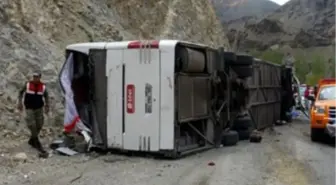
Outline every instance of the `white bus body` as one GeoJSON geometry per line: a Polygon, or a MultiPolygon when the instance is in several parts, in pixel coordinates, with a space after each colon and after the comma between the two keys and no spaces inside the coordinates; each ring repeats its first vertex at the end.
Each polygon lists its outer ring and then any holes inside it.
{"type": "MultiPolygon", "coordinates": [[[[95,82],[95,88],[99,90],[100,87],[105,92],[100,92],[101,96],[96,97],[97,105],[97,115],[102,115],[104,118],[97,117],[98,123],[102,125],[99,130],[105,147],[109,149],[115,149],[135,151],[145,151],[149,152],[170,151],[176,150],[176,145],[177,141],[176,134],[176,109],[177,105],[176,94],[176,48],[178,44],[181,44],[206,51],[212,49],[202,44],[195,44],[174,40],[162,40],[158,41],[134,41],[114,42],[82,43],[69,45],[66,49],[67,53],[80,53],[88,56],[89,62],[98,64],[101,59],[102,67],[97,67],[95,75],[97,78],[95,82]],[[105,56],[99,59],[99,56],[105,56]],[[100,82],[98,78],[102,79],[100,82]]],[[[193,111],[192,113],[204,121],[207,126],[207,130],[205,134],[208,140],[213,141],[213,123],[206,117],[209,117],[208,105],[205,102],[204,107],[197,106],[198,112],[192,108],[186,108],[193,111]]],[[[198,81],[204,84],[209,79],[209,75],[205,73],[197,76],[198,81]]],[[[190,88],[190,96],[197,96],[193,92],[190,88]]],[[[207,63],[208,70],[212,64],[207,63]]],[[[197,102],[208,101],[205,96],[205,99],[197,102]]],[[[185,79],[194,78],[185,76],[185,79]]],[[[197,70],[197,66],[192,70],[197,70]]],[[[94,130],[94,126],[90,127],[94,130]]]]}

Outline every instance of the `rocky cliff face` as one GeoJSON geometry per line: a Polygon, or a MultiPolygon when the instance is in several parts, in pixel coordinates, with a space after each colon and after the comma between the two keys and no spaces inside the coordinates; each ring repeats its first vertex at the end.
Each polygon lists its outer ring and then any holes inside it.
{"type": "Polygon", "coordinates": [[[51,94],[55,99],[55,112],[60,112],[62,106],[59,103],[60,92],[57,82],[58,72],[64,60],[64,49],[66,45],[77,42],[126,40],[139,39],[181,39],[195,42],[199,42],[214,46],[224,45],[228,48],[228,42],[222,29],[222,25],[217,19],[216,15],[209,1],[205,0],[172,0],[168,1],[164,0],[76,0],[69,1],[63,0],[41,0],[37,1],[25,0],[0,0],[0,7],[0,77],[0,85],[1,89],[0,96],[0,109],[2,113],[2,120],[0,124],[13,125],[21,124],[18,119],[13,116],[18,89],[29,76],[31,71],[38,69],[43,70],[43,78],[51,90],[51,94]]]}
{"type": "MultiPolygon", "coordinates": [[[[305,48],[307,47],[328,46],[334,44],[335,36],[335,0],[291,0],[291,1],[275,11],[264,19],[255,23],[247,24],[243,30],[245,38],[241,38],[241,48],[251,48],[266,49],[275,44],[287,44],[293,47],[301,47],[305,48]]],[[[237,30],[232,30],[229,32],[237,32],[237,30]]],[[[231,37],[238,34],[231,34],[231,37]]],[[[230,40],[234,40],[234,38],[229,38],[230,40]]]]}
{"type": "Polygon", "coordinates": [[[314,40],[320,40],[315,43],[316,44],[312,43],[312,45],[330,45],[333,38],[330,32],[334,28],[335,24],[335,0],[292,0],[292,1],[279,9],[273,14],[269,17],[272,19],[278,20],[283,23],[284,29],[288,30],[288,32],[296,33],[295,41],[296,39],[299,44],[305,45],[304,42],[306,42],[309,38],[313,37],[314,40]],[[303,37],[307,38],[301,42],[297,39],[303,37]]]}
{"type": "Polygon", "coordinates": [[[215,7],[216,12],[223,24],[227,25],[230,28],[239,28],[245,24],[245,22],[253,22],[273,12],[281,6],[269,0],[211,0],[215,7]]]}

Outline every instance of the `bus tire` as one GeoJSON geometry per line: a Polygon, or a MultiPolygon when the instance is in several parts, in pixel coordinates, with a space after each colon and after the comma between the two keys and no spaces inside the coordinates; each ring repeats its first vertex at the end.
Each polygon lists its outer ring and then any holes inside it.
{"type": "Polygon", "coordinates": [[[238,132],[231,130],[230,131],[224,132],[223,132],[222,136],[222,140],[221,142],[223,146],[233,146],[237,144],[239,140],[239,137],[238,132]]]}
{"type": "Polygon", "coordinates": [[[231,64],[235,63],[237,61],[237,57],[235,53],[233,52],[224,52],[224,59],[226,63],[231,64]]]}
{"type": "Polygon", "coordinates": [[[242,130],[246,130],[251,127],[253,123],[252,124],[252,120],[249,116],[245,116],[245,117],[235,119],[233,123],[233,127],[232,125],[233,130],[237,130],[235,131],[242,130]]]}
{"type": "Polygon", "coordinates": [[[251,65],[233,65],[235,66],[231,66],[232,70],[236,73],[238,78],[244,79],[252,76],[253,74],[253,69],[251,65]]]}
{"type": "Polygon", "coordinates": [[[239,136],[239,140],[248,140],[250,138],[251,132],[248,128],[247,130],[239,130],[237,131],[239,136]]]}
{"type": "Polygon", "coordinates": [[[237,57],[237,59],[235,63],[237,65],[252,65],[254,60],[254,58],[252,56],[248,55],[237,55],[236,59],[237,57]]]}

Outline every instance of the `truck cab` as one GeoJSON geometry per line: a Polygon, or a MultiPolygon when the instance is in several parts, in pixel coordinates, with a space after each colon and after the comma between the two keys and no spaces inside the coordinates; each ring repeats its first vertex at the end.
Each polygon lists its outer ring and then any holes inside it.
{"type": "Polygon", "coordinates": [[[323,79],[319,81],[316,96],[311,98],[313,103],[312,107],[310,111],[311,115],[310,123],[311,131],[311,140],[316,141],[320,140],[327,134],[335,138],[335,131],[336,111],[336,86],[335,79],[323,79]]]}

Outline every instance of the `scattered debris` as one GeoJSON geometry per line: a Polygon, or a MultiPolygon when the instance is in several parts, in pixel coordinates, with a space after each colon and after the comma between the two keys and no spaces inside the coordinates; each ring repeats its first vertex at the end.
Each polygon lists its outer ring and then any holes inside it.
{"type": "Polygon", "coordinates": [[[283,120],[277,120],[275,124],[275,125],[280,126],[286,124],[287,122],[283,120]]]}
{"type": "Polygon", "coordinates": [[[61,139],[56,139],[58,140],[54,140],[49,146],[52,150],[54,150],[58,148],[59,146],[60,148],[60,145],[65,141],[61,139]]]}
{"type": "Polygon", "coordinates": [[[75,155],[79,153],[84,153],[88,152],[88,147],[89,145],[83,136],[79,136],[65,135],[64,138],[54,140],[49,146],[50,148],[60,154],[70,156],[75,155]]]}
{"type": "Polygon", "coordinates": [[[270,135],[274,136],[281,135],[281,133],[276,131],[272,125],[270,128],[266,129],[267,133],[270,135]]]}
{"type": "Polygon", "coordinates": [[[78,154],[79,153],[67,147],[60,147],[56,149],[57,152],[64,155],[71,156],[78,154]]]}
{"type": "MultiPolygon", "coordinates": [[[[73,178],[69,183],[71,184],[80,179],[84,176],[83,175],[89,167],[90,166],[86,166],[80,173],[77,177],[73,178]]],[[[96,158],[91,159],[94,160],[98,158],[96,158]]]]}
{"type": "Polygon", "coordinates": [[[114,159],[108,158],[103,159],[104,162],[110,163],[114,163],[122,161],[126,161],[126,159],[124,159],[118,158],[120,159],[116,158],[112,158],[114,159]]]}
{"type": "Polygon", "coordinates": [[[81,173],[76,177],[69,182],[72,183],[80,179],[81,177],[82,179],[83,173],[84,172],[81,173]]]}
{"type": "Polygon", "coordinates": [[[16,161],[26,162],[28,158],[29,157],[25,154],[27,153],[21,152],[19,153],[17,153],[14,157],[13,159],[16,161]]]}
{"type": "Polygon", "coordinates": [[[48,158],[49,157],[49,153],[47,152],[39,152],[38,155],[39,158],[48,158]]]}
{"type": "Polygon", "coordinates": [[[208,166],[215,166],[215,163],[211,161],[211,162],[208,163],[208,166]]]}
{"type": "Polygon", "coordinates": [[[252,132],[250,136],[250,142],[259,143],[261,142],[262,138],[262,133],[256,130],[252,131],[252,132]]]}

